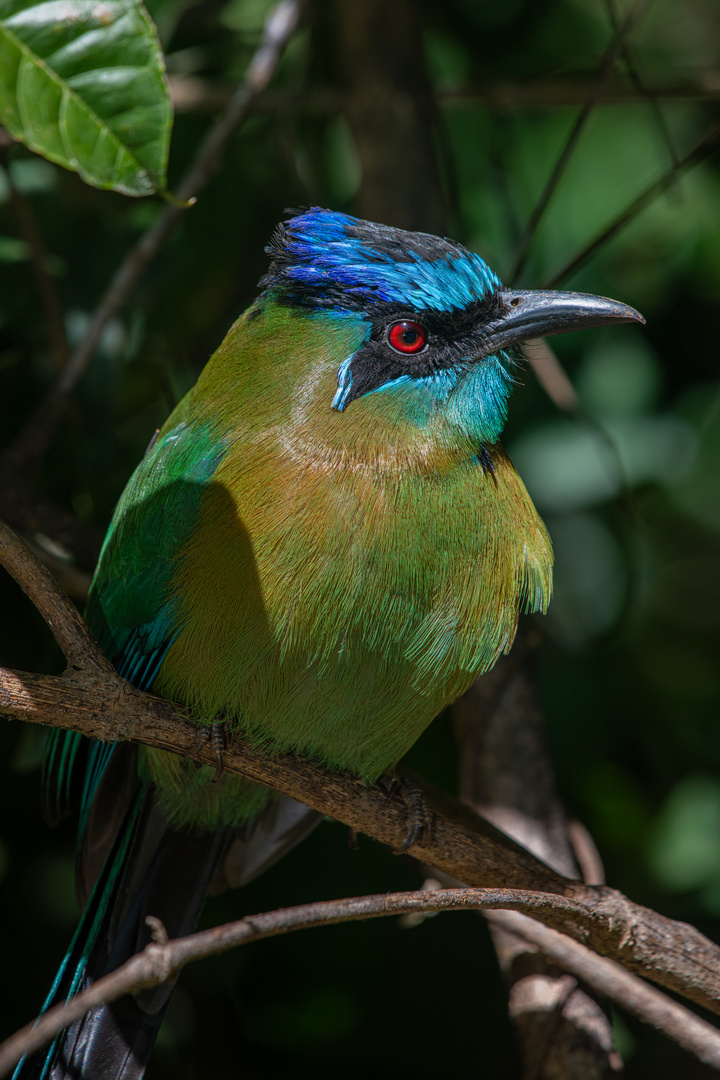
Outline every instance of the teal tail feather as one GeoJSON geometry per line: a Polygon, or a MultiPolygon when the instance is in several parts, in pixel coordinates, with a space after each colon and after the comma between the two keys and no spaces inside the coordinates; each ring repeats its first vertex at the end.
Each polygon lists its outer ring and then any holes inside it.
{"type": "MultiPolygon", "coordinates": [[[[47,771],[55,791],[70,794],[56,784],[60,764],[71,760],[82,769],[81,815],[85,839],[78,853],[78,892],[89,897],[79,925],[42,1011],[80,992],[142,950],[152,938],[146,916],[159,918],[172,939],[193,932],[211,882],[215,891],[246,884],[306,837],[323,817],[287,796],[275,797],[257,817],[235,830],[220,828],[212,832],[174,828],[168,821],[153,794],[152,784],[137,781],[136,748],[128,744],[78,743],[72,735],[66,748],[57,739],[50,748],[59,768],[47,771]]],[[[50,1046],[21,1061],[12,1080],[138,1080],[142,1078],[174,986],[173,981],[99,1007],[58,1036],[50,1046]]],[[[51,808],[57,818],[66,808],[57,801],[51,808]]]]}
{"type": "MultiPolygon", "coordinates": [[[[168,825],[148,790],[140,790],[130,807],[88,903],[43,1010],[86,989],[90,984],[119,966],[147,945],[152,935],[144,919],[150,914],[160,919],[173,938],[193,931],[214,873],[228,841],[227,831],[221,829],[212,834],[181,833],[168,825]]],[[[49,1048],[21,1061],[13,1080],[138,1080],[142,1077],[174,985],[166,984],[97,1008],[60,1035],[49,1048]]]]}

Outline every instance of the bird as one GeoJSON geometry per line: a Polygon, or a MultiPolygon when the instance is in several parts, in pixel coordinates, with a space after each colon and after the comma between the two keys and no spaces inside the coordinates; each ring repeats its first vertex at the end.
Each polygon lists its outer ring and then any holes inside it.
{"type": "MultiPolygon", "coordinates": [[[[499,439],[527,339],[618,322],[645,322],[632,307],[593,294],[507,289],[482,258],[454,240],[360,220],[341,212],[314,207],[285,213],[266,250],[270,260],[255,301],[236,321],[192,388],[156,434],[118,502],[103,545],[86,607],[87,622],[120,676],[179,705],[201,733],[218,724],[271,751],[292,751],[374,783],[397,763],[430,722],[511,647],[520,612],[544,612],[551,596],[553,555],[549,535],[499,439]]],[[[78,992],[143,948],[150,938],[147,916],[159,916],[171,937],[191,932],[212,883],[242,885],[287,851],[316,825],[319,814],[235,775],[213,776],[213,770],[155,748],[88,740],[76,733],[56,731],[48,743],[43,784],[48,817],[58,819],[79,803],[77,882],[84,913],[44,1008],[78,992]]],[[[17,1068],[15,1079],[137,1080],[142,1077],[173,986],[167,984],[97,1008],[17,1068]]]]}

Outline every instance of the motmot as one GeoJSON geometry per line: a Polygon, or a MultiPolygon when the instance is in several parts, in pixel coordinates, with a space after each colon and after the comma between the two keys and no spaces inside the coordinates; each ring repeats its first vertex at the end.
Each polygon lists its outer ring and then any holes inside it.
{"type": "MultiPolygon", "coordinates": [[[[266,749],[298,752],[373,783],[396,764],[434,717],[511,648],[520,612],[544,612],[551,595],[552,551],[547,531],[499,440],[526,340],[616,322],[645,321],[627,305],[585,293],[507,289],[481,257],[452,240],[363,221],[343,213],[311,207],[280,223],[267,250],[271,259],[257,298],[239,319],[152,442],[120,498],[105,539],[87,603],[86,619],[110,661],[130,683],[176,702],[198,725],[223,724],[266,749]]],[[[45,1007],[72,995],[123,962],[148,942],[147,915],[159,917],[172,937],[192,931],[212,881],[241,885],[298,842],[318,821],[313,810],[234,775],[214,783],[212,770],[159,750],[56,732],[48,743],[44,781],[48,814],[60,818],[79,791],[78,889],[85,911],[45,1007]]],[[[142,1076],[172,988],[168,984],[96,1009],[17,1069],[16,1078],[133,1080],[142,1076]]]]}

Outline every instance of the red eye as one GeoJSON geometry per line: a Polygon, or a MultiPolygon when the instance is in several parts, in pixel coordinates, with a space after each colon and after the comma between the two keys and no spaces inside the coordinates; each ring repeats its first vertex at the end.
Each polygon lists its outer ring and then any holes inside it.
{"type": "Polygon", "coordinates": [[[392,348],[399,352],[408,354],[417,353],[423,349],[427,341],[427,331],[424,326],[414,321],[405,320],[390,326],[388,333],[388,341],[392,348]]]}

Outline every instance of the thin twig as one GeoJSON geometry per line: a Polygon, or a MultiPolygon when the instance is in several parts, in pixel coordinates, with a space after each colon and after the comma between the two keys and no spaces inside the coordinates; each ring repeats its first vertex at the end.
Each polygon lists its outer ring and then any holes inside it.
{"type": "MultiPolygon", "coordinates": [[[[520,937],[545,955],[548,959],[595,992],[609,999],[645,1023],[654,1027],[705,1063],[720,1068],[720,1031],[677,1002],[651,986],[643,979],[629,972],[613,959],[598,954],[560,931],[551,929],[537,920],[535,914],[528,916],[518,910],[498,909],[490,905],[481,912],[487,921],[514,937],[520,937]]],[[[441,873],[442,885],[434,879],[430,890],[426,879],[424,889],[433,892],[440,888],[453,889],[458,884],[441,873]]],[[[570,826],[586,831],[576,822],[570,822],[570,826]]],[[[587,839],[593,848],[592,839],[585,833],[587,839]]],[[[417,921],[423,918],[418,910],[417,921]]],[[[427,873],[427,867],[420,868],[427,873]]]]}
{"type": "MultiPolygon", "coordinates": [[[[535,233],[574,151],[590,114],[596,103],[595,93],[591,93],[582,107],[541,194],[531,214],[525,229],[518,242],[516,258],[508,279],[511,284],[515,282],[524,268],[535,233]]],[[[639,20],[651,0],[638,0],[621,27],[617,29],[612,41],[601,58],[597,71],[597,85],[601,85],[609,75],[618,55],[622,50],[624,38],[639,20]]]]}
{"type": "MultiPolygon", "coordinates": [[[[461,761],[460,798],[561,873],[574,877],[578,872],[567,837],[566,817],[560,800],[546,738],[544,716],[530,666],[534,650],[532,636],[522,624],[516,648],[509,657],[502,657],[489,674],[479,679],[453,708],[461,761]]],[[[501,971],[509,989],[509,1012],[517,1028],[522,1054],[524,1080],[540,1080],[544,1077],[567,1080],[586,1075],[591,1080],[607,1077],[613,1070],[616,1058],[610,1021],[591,990],[548,963],[528,941],[491,923],[491,934],[501,971]]]]}
{"type": "Polygon", "coordinates": [[[36,534],[34,538],[25,537],[27,544],[50,571],[63,591],[76,602],[81,610],[86,603],[92,579],[92,575],[76,565],[68,555],[58,553],[59,549],[53,544],[48,537],[36,534]]]}
{"type": "Polygon", "coordinates": [[[580,869],[583,881],[590,885],[605,885],[605,874],[601,856],[593,839],[587,828],[578,819],[570,819],[567,823],[567,833],[575,859],[580,869]]]}
{"type": "Polygon", "coordinates": [[[114,674],[114,670],[102,653],[77,609],[61,590],[50,572],[30,549],[5,523],[0,521],[0,563],[21,587],[48,625],[63,653],[71,670],[91,669],[114,674]]]}
{"type": "MultiPolygon", "coordinates": [[[[625,36],[623,36],[622,45],[622,51],[627,67],[627,72],[632,86],[636,89],[637,93],[647,101],[654,116],[660,133],[667,148],[670,159],[674,167],[677,168],[679,157],[663,113],[656,95],[646,85],[639,73],[634,62],[632,52],[625,36]]],[[[606,5],[611,20],[616,33],[620,33],[620,25],[613,0],[606,0],[606,5]]]]}
{"type": "Polygon", "coordinates": [[[28,245],[31,266],[35,277],[39,297],[43,309],[48,350],[52,358],[56,371],[62,372],[69,362],[70,352],[66,334],[63,312],[55,280],[48,270],[48,254],[43,237],[36,220],[30,202],[18,188],[14,181],[11,170],[7,165],[3,155],[2,169],[9,189],[11,201],[20,234],[28,245]]]}
{"type": "MultiPolygon", "coordinates": [[[[508,110],[530,108],[534,110],[583,106],[591,96],[597,106],[637,103],[639,86],[629,80],[541,78],[520,80],[506,79],[475,83],[462,86],[436,87],[433,92],[438,105],[452,107],[456,104],[477,103],[504,115],[508,110]]],[[[280,89],[267,91],[257,103],[257,112],[285,117],[297,114],[334,115],[342,110],[345,98],[341,91],[326,86],[322,88],[280,89]]],[[[171,98],[176,112],[215,113],[227,103],[234,91],[231,84],[196,76],[174,74],[169,76],[171,98]]],[[[720,82],[714,69],[709,68],[704,76],[700,71],[694,71],[693,76],[680,83],[651,86],[641,82],[642,94],[654,101],[677,101],[710,104],[720,99],[720,82]]]]}
{"type": "MultiPolygon", "coordinates": [[[[421,890],[405,893],[393,893],[314,903],[253,916],[177,939],[163,941],[164,928],[153,918],[155,940],[115,971],[97,981],[88,989],[66,1002],[56,1006],[0,1044],[0,1077],[5,1075],[25,1054],[34,1052],[92,1009],[128,994],[156,986],[168,980],[190,962],[223,952],[231,948],[298,930],[407,913],[507,908],[538,911],[548,901],[556,900],[535,892],[501,889],[448,889],[429,892],[421,890]]],[[[717,1059],[720,1060],[720,1033],[715,1033],[717,1059]]]]}
{"type": "Polygon", "coordinates": [[[528,341],[524,348],[525,354],[532,367],[539,384],[558,409],[568,413],[575,413],[579,407],[579,398],[573,385],[554,351],[544,338],[528,341]]]}
{"type": "Polygon", "coordinates": [[[521,913],[503,910],[489,912],[487,917],[490,922],[524,938],[567,971],[635,1016],[661,1031],[703,1062],[720,1070],[720,1031],[669,997],[625,970],[612,960],[599,956],[581,944],[521,913]]]}
{"type": "Polygon", "coordinates": [[[587,948],[521,914],[525,911],[540,912],[545,904],[556,907],[556,898],[527,890],[450,888],[429,891],[421,890],[319,902],[256,915],[170,941],[159,919],[147,919],[153,928],[153,941],[140,953],[72,999],[53,1008],[0,1044],[0,1076],[5,1075],[22,1056],[34,1052],[92,1009],[131,993],[156,986],[177,974],[186,964],[243,945],[299,930],[401,914],[475,910],[487,912],[491,921],[525,938],[582,981],[589,983],[645,1022],[659,1028],[708,1065],[720,1066],[720,1031],[606,958],[596,956],[587,948]]]}
{"type": "Polygon", "coordinates": [[[533,919],[519,913],[503,911],[487,913],[489,921],[509,932],[523,937],[577,978],[621,1006],[644,1023],[652,1025],[707,1065],[720,1069],[720,1031],[680,1004],[628,972],[606,957],[598,956],[583,945],[533,919]]]}
{"type": "MultiPolygon", "coordinates": [[[[461,798],[559,872],[574,877],[578,871],[567,836],[566,816],[559,797],[546,738],[543,713],[530,665],[534,649],[533,635],[522,624],[518,643],[509,657],[503,657],[489,674],[479,679],[453,708],[461,759],[461,798]]],[[[591,1080],[607,1077],[614,1069],[616,1058],[610,1021],[590,987],[577,985],[577,980],[561,972],[523,938],[491,923],[492,937],[501,971],[509,988],[509,1011],[518,1031],[522,1051],[524,1080],[536,1080],[551,1076],[557,1080],[571,1080],[582,1075],[591,1080]]]]}
{"type": "Polygon", "coordinates": [[[110,283],[82,340],[56,383],[42,400],[13,444],[4,455],[14,470],[27,471],[40,460],[54,432],[68,397],[87,367],[109,321],[121,310],[147,267],[157,255],[186,210],[217,171],[229,139],[249,113],[257,98],[266,89],[300,16],[298,0],[281,0],[269,12],[264,28],[263,39],[248,68],[243,83],[233,95],[223,113],[204,140],[197,153],[193,164],[179,185],[176,202],[166,206],[160,216],[129,252],[110,283]]]}
{"type": "MultiPolygon", "coordinates": [[[[480,101],[486,106],[504,114],[511,109],[547,109],[581,105],[591,96],[597,105],[637,103],[637,88],[631,83],[620,81],[539,78],[535,80],[505,80],[436,89],[439,103],[448,104],[480,101]]],[[[696,70],[691,78],[680,83],[645,86],[645,92],[658,101],[677,101],[710,104],[720,99],[720,86],[715,69],[709,68],[704,76],[696,70]]],[[[292,107],[294,99],[299,106],[299,94],[279,93],[263,98],[262,109],[268,111],[292,107]]],[[[333,95],[325,91],[310,97],[309,105],[317,110],[330,112],[335,107],[333,95]]]]}
{"type": "Polygon", "coordinates": [[[553,288],[574,274],[598,249],[604,245],[674,183],[679,174],[705,160],[716,148],[720,142],[720,125],[715,125],[706,135],[699,144],[674,166],[649,186],[608,226],[589,244],[565,266],[543,284],[541,288],[553,288]]]}

